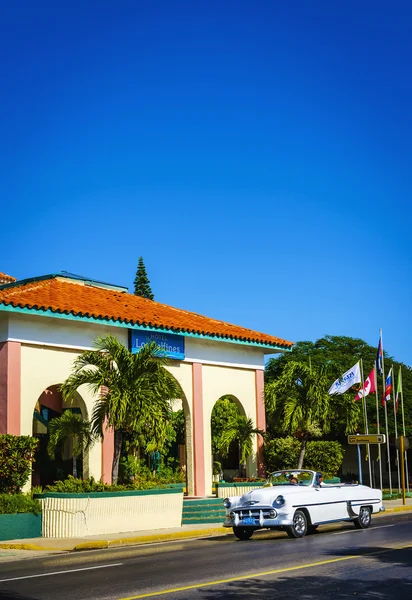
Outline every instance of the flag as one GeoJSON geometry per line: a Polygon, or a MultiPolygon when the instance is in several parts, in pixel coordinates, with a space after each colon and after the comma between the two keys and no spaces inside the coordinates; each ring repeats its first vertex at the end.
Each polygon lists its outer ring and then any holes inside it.
{"type": "Polygon", "coordinates": [[[383,358],[382,339],[380,335],[377,353],[376,364],[377,372],[379,376],[382,376],[383,372],[383,358]]]}
{"type": "Polygon", "coordinates": [[[387,377],[386,376],[384,394],[381,402],[382,406],[385,406],[385,402],[388,402],[390,399],[390,395],[392,391],[392,368],[391,368],[387,377]]]}
{"type": "Polygon", "coordinates": [[[363,387],[358,393],[354,399],[354,403],[355,402],[368,395],[376,391],[375,380],[374,367],[371,372],[367,378],[364,382],[364,386],[363,387]]]}
{"type": "Polygon", "coordinates": [[[401,392],[402,383],[401,382],[401,370],[399,367],[399,371],[396,389],[395,404],[395,408],[397,414],[398,411],[399,399],[401,392]]]}
{"type": "Polygon", "coordinates": [[[353,385],[361,382],[360,364],[358,361],[352,368],[347,371],[333,383],[328,392],[329,395],[342,394],[346,391],[353,385]]]}

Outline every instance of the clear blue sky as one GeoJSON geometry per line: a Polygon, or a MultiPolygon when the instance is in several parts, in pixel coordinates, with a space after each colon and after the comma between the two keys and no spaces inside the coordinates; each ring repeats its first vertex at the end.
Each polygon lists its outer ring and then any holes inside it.
{"type": "Polygon", "coordinates": [[[156,300],[295,341],[314,340],[326,334],[355,336],[375,346],[382,327],[386,351],[411,366],[412,10],[410,2],[206,1],[201,2],[169,0],[37,2],[20,1],[0,3],[1,270],[20,278],[65,270],[132,287],[139,255],[143,256],[156,300]]]}

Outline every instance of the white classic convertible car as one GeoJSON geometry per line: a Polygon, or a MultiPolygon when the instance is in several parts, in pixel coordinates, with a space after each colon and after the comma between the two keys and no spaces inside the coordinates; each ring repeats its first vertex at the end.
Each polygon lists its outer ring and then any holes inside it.
{"type": "Polygon", "coordinates": [[[382,503],[382,491],[358,484],[328,484],[323,482],[321,473],[308,470],[275,471],[268,478],[264,486],[248,492],[241,496],[230,497],[225,499],[226,516],[225,527],[232,527],[236,537],[241,540],[248,540],[257,529],[285,530],[289,537],[300,538],[315,531],[320,524],[342,521],[352,521],[358,529],[367,529],[371,522],[371,514],[385,510],[382,503]]]}

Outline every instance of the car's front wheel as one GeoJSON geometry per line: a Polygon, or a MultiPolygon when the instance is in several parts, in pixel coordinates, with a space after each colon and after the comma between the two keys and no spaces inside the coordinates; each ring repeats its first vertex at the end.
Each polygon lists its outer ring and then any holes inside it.
{"type": "Polygon", "coordinates": [[[355,519],[354,524],[357,529],[366,529],[370,526],[371,522],[371,511],[369,507],[361,507],[359,513],[359,515],[357,519],[355,519]]]}
{"type": "Polygon", "coordinates": [[[255,530],[251,529],[242,527],[233,527],[233,532],[236,537],[240,540],[247,540],[251,538],[255,530]]]}
{"type": "Polygon", "coordinates": [[[308,529],[308,525],[306,516],[304,512],[300,510],[297,510],[294,515],[293,520],[293,525],[285,527],[288,536],[292,538],[301,538],[305,536],[308,529]]]}

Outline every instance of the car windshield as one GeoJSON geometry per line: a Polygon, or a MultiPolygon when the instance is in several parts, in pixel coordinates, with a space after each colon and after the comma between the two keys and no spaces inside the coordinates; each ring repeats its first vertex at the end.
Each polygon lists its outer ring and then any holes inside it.
{"type": "Polygon", "coordinates": [[[290,470],[286,471],[278,471],[270,474],[268,478],[266,483],[272,485],[293,485],[308,486],[312,484],[314,475],[312,471],[296,470],[290,470]]]}

